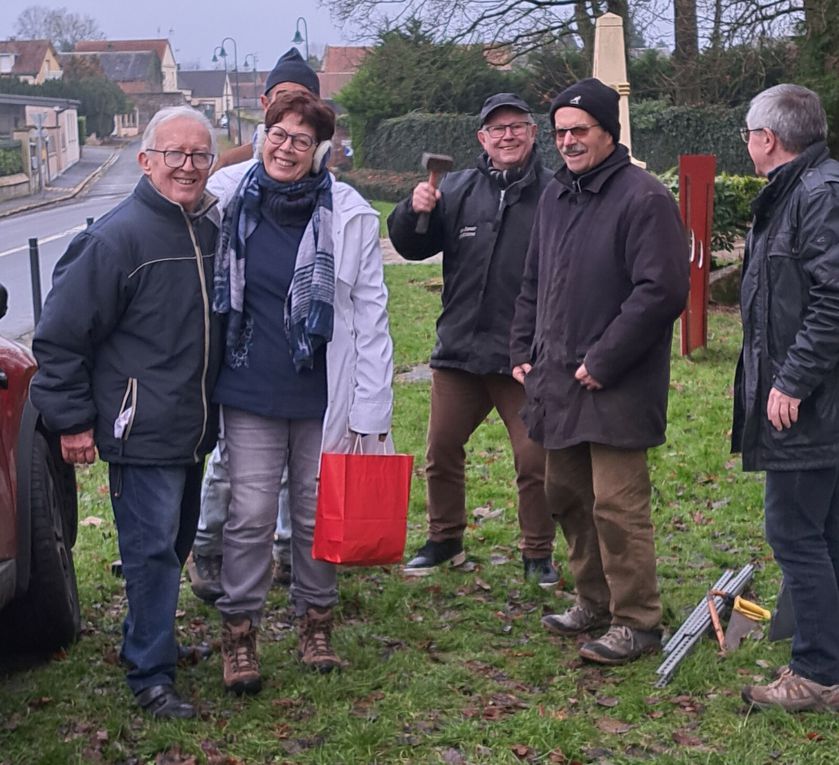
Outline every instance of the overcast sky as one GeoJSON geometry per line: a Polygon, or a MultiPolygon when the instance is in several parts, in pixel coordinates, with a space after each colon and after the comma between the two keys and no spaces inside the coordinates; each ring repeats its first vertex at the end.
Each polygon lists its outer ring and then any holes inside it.
{"type": "MultiPolygon", "coordinates": [[[[317,0],[248,0],[222,3],[209,0],[35,0],[0,0],[0,39],[7,39],[14,34],[16,18],[25,8],[35,5],[59,8],[93,17],[106,36],[113,39],[151,38],[164,37],[170,39],[177,61],[185,67],[199,63],[201,68],[213,68],[211,61],[214,49],[228,36],[235,40],[241,69],[246,55],[252,53],[256,55],[259,69],[271,69],[280,54],[291,47],[298,17],[303,16],[308,29],[310,53],[321,55],[325,44],[353,44],[351,38],[331,23],[329,12],[320,7],[317,0]]],[[[233,66],[233,49],[229,44],[229,66],[233,66]]],[[[304,24],[300,22],[300,30],[305,38],[304,24]]],[[[298,46],[305,56],[305,43],[298,46]]]]}

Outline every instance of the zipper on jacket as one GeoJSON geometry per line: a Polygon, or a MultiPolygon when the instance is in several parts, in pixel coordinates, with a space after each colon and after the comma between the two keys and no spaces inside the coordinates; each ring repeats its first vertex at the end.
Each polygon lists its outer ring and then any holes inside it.
{"type": "Polygon", "coordinates": [[[114,438],[118,439],[120,443],[119,450],[119,455],[123,457],[125,443],[128,439],[133,427],[137,412],[137,402],[138,382],[136,377],[130,377],[127,381],[126,387],[114,425],[114,438]],[[128,414],[127,418],[124,417],[128,414]]]}
{"type": "Polygon", "coordinates": [[[493,230],[497,230],[500,226],[501,220],[503,216],[504,204],[505,199],[506,195],[506,188],[501,188],[500,193],[499,204],[497,209],[496,218],[493,225],[493,230]]]}
{"type": "Polygon", "coordinates": [[[203,265],[203,254],[196,238],[192,223],[186,213],[182,211],[185,219],[194,250],[204,310],[204,357],[201,382],[201,392],[203,411],[203,421],[200,435],[194,449],[194,461],[199,462],[199,448],[206,433],[208,418],[208,406],[206,385],[210,348],[210,327],[209,302],[205,275],[203,265]]]}

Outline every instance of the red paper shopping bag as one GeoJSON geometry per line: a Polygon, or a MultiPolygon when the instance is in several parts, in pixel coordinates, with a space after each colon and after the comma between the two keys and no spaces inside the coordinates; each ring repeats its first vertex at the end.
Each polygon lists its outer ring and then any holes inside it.
{"type": "Polygon", "coordinates": [[[316,559],[347,565],[379,565],[400,562],[404,551],[413,456],[401,454],[322,453],[312,557],[316,559]]]}

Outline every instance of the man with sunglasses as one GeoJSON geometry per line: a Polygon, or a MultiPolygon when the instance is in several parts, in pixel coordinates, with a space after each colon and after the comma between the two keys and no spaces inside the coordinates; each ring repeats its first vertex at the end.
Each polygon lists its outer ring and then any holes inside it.
{"type": "Polygon", "coordinates": [[[744,471],[765,471],[765,534],[791,594],[794,616],[791,660],[772,683],[746,686],[741,692],[744,700],[761,708],[775,707],[788,711],[839,711],[839,405],[839,163],[828,155],[828,120],[817,93],[795,84],[780,84],[758,94],[751,102],[742,134],[757,174],[769,180],[752,205],[753,222],[746,242],[740,300],[743,329],[743,346],[735,376],[732,451],[741,452],[744,471]]]}
{"type": "Polygon", "coordinates": [[[677,206],[670,192],[649,173],[631,164],[628,150],[620,143],[619,94],[592,77],[574,84],[555,97],[550,112],[557,148],[566,163],[543,193],[534,224],[521,292],[517,300],[511,340],[513,375],[526,387],[528,402],[525,416],[531,436],[547,449],[546,488],[549,508],[561,526],[569,546],[569,566],[576,583],[577,602],[564,613],[545,616],[542,624],[551,632],[571,637],[609,628],[599,639],[590,639],[579,648],[582,658],[605,664],[622,664],[660,647],[662,609],[657,583],[646,449],[664,443],[672,325],[685,306],[689,286],[687,241],[677,206]]]}
{"type": "Polygon", "coordinates": [[[178,651],[174,626],[181,571],[196,531],[203,460],[216,441],[217,413],[209,401],[221,357],[221,334],[211,316],[214,253],[219,222],[215,198],[204,190],[216,150],[212,127],[201,113],[187,106],[159,110],[144,132],[138,159],[144,175],[128,198],[73,239],[54,271],[53,286],[34,334],[33,347],[39,366],[29,392],[47,427],[61,434],[62,457],[69,463],[94,463],[97,454],[109,464],[109,483],[128,602],[120,656],[127,668],[127,682],[139,705],[156,718],[193,718],[196,709],[173,689],[178,651]]]}
{"type": "Polygon", "coordinates": [[[446,562],[456,566],[464,563],[463,535],[466,524],[465,487],[465,446],[474,431],[495,408],[507,428],[513,450],[518,489],[518,517],[523,539],[521,544],[525,577],[548,589],[559,581],[552,559],[555,525],[547,511],[544,492],[544,451],[528,437],[518,412],[524,404],[524,392],[511,376],[508,342],[515,298],[519,289],[527,246],[538,199],[551,177],[534,150],[537,132],[528,104],[512,92],[490,95],[481,109],[477,139],[483,150],[476,167],[448,174],[438,189],[426,182],[418,184],[411,196],[396,207],[388,220],[390,238],[397,251],[408,260],[423,260],[443,250],[443,307],[437,322],[437,342],[431,356],[432,378],[426,468],[429,529],[427,541],[405,567],[406,575],[425,575],[446,562]],[[431,214],[427,233],[416,233],[419,214],[431,214]]]}

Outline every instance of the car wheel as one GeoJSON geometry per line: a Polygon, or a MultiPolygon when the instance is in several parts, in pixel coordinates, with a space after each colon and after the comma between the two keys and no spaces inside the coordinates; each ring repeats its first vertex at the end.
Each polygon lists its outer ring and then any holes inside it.
{"type": "Polygon", "coordinates": [[[59,471],[48,445],[40,433],[34,433],[30,479],[31,515],[31,570],[29,586],[26,593],[19,599],[12,602],[4,612],[0,621],[0,643],[9,648],[30,651],[50,651],[65,647],[76,640],[80,632],[81,618],[74,564],[62,508],[59,471]]]}

